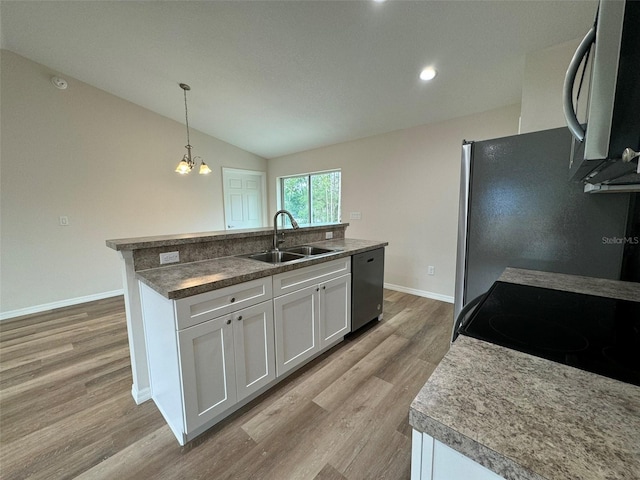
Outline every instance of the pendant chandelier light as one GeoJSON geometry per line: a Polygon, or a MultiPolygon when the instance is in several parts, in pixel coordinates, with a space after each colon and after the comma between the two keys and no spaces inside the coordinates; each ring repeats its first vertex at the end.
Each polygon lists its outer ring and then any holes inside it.
{"type": "Polygon", "coordinates": [[[182,159],[175,170],[175,172],[183,175],[191,172],[195,165],[197,160],[200,160],[199,174],[204,175],[211,173],[211,170],[200,156],[192,157],[192,147],[190,143],[188,115],[187,100],[187,91],[190,90],[190,86],[181,82],[179,86],[184,90],[185,115],[187,135],[187,144],[185,147],[187,150],[182,159]]]}

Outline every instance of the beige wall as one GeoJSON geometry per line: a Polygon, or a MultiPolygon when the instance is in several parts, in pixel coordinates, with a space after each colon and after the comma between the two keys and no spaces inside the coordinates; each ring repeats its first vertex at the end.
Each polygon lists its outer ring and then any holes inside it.
{"type": "MultiPolygon", "coordinates": [[[[562,93],[565,75],[570,62],[578,46],[580,38],[526,55],[523,82],[521,108],[521,133],[525,133],[566,126],[563,110],[562,93]]],[[[582,87],[581,100],[579,104],[579,111],[584,113],[588,89],[588,82],[582,87]]]]}
{"type": "MultiPolygon", "coordinates": [[[[203,156],[215,173],[208,177],[175,175],[172,170],[183,151],[185,126],[67,76],[69,90],[59,91],[49,82],[54,71],[3,49],[1,53],[1,197],[0,318],[13,312],[107,295],[122,289],[119,254],[104,247],[104,239],[111,238],[224,229],[221,166],[267,171],[266,160],[193,130],[192,141],[196,154],[203,156]],[[59,215],[69,216],[70,226],[58,226],[59,215]]],[[[516,134],[520,113],[522,133],[564,125],[560,93],[567,65],[577,45],[577,40],[527,55],[521,104],[449,121],[389,133],[270,160],[268,166],[269,212],[275,211],[275,178],[282,175],[341,168],[343,173],[343,221],[350,222],[347,237],[389,240],[386,282],[408,290],[449,299],[453,294],[457,221],[460,145],[463,138],[478,140],[516,134]],[[349,212],[362,212],[362,220],[350,220],[349,212]],[[426,275],[427,265],[435,265],[435,276],[426,275]]]]}
{"type": "MultiPolygon", "coordinates": [[[[222,166],[266,171],[266,160],[192,129],[191,138],[195,154],[203,156],[214,173],[206,177],[193,174],[183,177],[172,171],[185,150],[185,126],[64,75],[70,86],[66,91],[57,90],[49,81],[54,71],[8,51],[1,50],[1,285],[1,311],[4,317],[8,312],[80,298],[103,295],[122,289],[119,255],[105,246],[105,239],[112,238],[217,230],[224,229],[221,175],[222,166]],[[61,214],[69,217],[70,225],[65,227],[58,225],[61,214]]],[[[182,92],[176,87],[175,96],[182,92]]]]}
{"type": "Polygon", "coordinates": [[[270,212],[276,209],[275,184],[278,176],[340,168],[342,172],[342,220],[351,223],[347,230],[347,237],[389,241],[386,260],[385,283],[400,286],[404,290],[439,298],[452,300],[454,291],[461,143],[463,139],[479,140],[517,134],[520,105],[507,107],[440,123],[411,128],[269,160],[270,212]],[[361,212],[362,220],[350,220],[350,212],[361,212]],[[429,264],[435,266],[435,276],[426,275],[429,264]]]}

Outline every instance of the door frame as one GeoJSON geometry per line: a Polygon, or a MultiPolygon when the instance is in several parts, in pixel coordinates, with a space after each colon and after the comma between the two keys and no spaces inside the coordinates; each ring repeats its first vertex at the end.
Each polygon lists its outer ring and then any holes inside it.
{"type": "Polygon", "coordinates": [[[254,170],[233,168],[229,167],[222,167],[222,174],[221,178],[222,184],[222,197],[224,221],[224,229],[229,230],[227,226],[229,223],[227,218],[226,197],[225,188],[227,175],[232,174],[242,174],[259,175],[261,178],[262,202],[262,227],[266,227],[269,226],[267,216],[267,194],[266,190],[267,186],[267,172],[254,170]]]}

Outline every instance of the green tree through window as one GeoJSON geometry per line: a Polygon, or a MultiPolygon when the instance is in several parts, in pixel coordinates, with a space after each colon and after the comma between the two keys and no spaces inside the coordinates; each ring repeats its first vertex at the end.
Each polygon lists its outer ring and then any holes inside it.
{"type": "MultiPolygon", "coordinates": [[[[289,210],[299,224],[309,224],[340,223],[341,185],[341,171],[336,171],[326,172],[281,178],[281,203],[283,208],[289,210]]],[[[282,216],[285,226],[291,226],[288,218],[282,216]]]]}

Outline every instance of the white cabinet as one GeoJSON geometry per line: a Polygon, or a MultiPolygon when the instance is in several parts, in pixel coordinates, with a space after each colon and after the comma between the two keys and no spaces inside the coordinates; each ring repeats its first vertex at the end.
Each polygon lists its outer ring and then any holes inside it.
{"type": "Polygon", "coordinates": [[[139,281],[149,367],[152,397],[181,445],[198,435],[276,383],[278,379],[340,341],[351,329],[351,258],[347,257],[285,272],[273,276],[231,286],[178,300],[170,300],[139,281]]]}
{"type": "Polygon", "coordinates": [[[237,312],[233,316],[233,329],[237,400],[242,400],[276,379],[275,360],[273,310],[273,301],[269,301],[237,312]]]}
{"type": "Polygon", "coordinates": [[[233,333],[233,326],[231,315],[205,322],[178,332],[180,367],[181,372],[185,419],[185,433],[192,431],[206,423],[235,404],[237,396],[236,389],[235,363],[233,333]]]}
{"type": "Polygon", "coordinates": [[[320,348],[323,349],[338,340],[343,338],[345,334],[349,333],[351,329],[351,275],[348,274],[320,284],[319,294],[320,314],[320,348]]]}
{"type": "Polygon", "coordinates": [[[414,429],[412,435],[411,480],[505,480],[503,477],[490,470],[425,433],[420,432],[414,429]]]}
{"type": "Polygon", "coordinates": [[[274,298],[274,313],[277,375],[280,376],[303,363],[325,348],[341,340],[350,330],[350,259],[348,258],[274,275],[274,293],[291,292],[274,298]]]}
{"type": "Polygon", "coordinates": [[[286,295],[274,298],[274,313],[277,375],[280,376],[289,370],[299,365],[317,353],[320,349],[319,332],[319,298],[317,286],[311,286],[286,295]]]}
{"type": "Polygon", "coordinates": [[[225,288],[222,294],[218,290],[176,301],[168,300],[145,285],[140,284],[148,354],[152,397],[181,445],[238,407],[239,403],[276,380],[273,314],[273,302],[271,298],[271,276],[269,278],[225,288]],[[195,318],[201,318],[201,322],[180,330],[178,326],[191,324],[195,318]],[[210,318],[220,311],[228,313],[210,318]],[[237,308],[249,304],[246,308],[237,308]]]}
{"type": "Polygon", "coordinates": [[[207,423],[226,410],[275,379],[273,312],[272,302],[268,301],[252,307],[205,322],[178,332],[181,369],[183,383],[186,429],[189,432],[207,423]]]}

